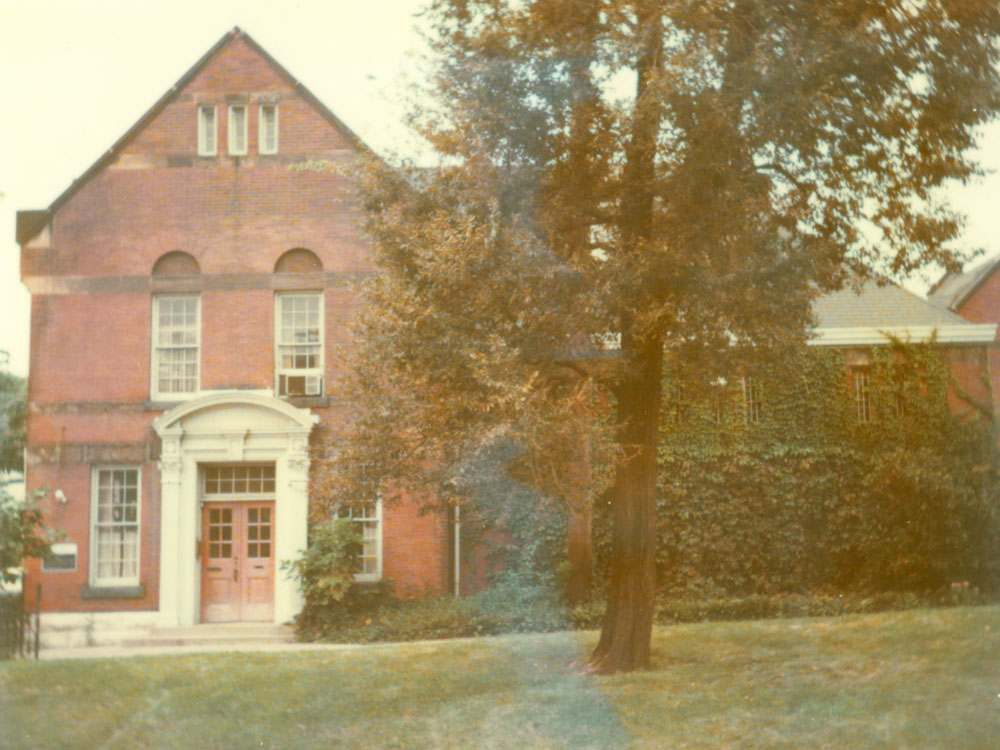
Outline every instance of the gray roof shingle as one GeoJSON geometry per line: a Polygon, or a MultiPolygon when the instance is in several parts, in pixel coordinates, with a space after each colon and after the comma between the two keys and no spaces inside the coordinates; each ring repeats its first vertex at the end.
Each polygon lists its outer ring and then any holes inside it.
{"type": "Polygon", "coordinates": [[[849,287],[820,297],[812,305],[818,328],[891,328],[909,326],[920,326],[971,325],[969,322],[949,310],[937,307],[901,287],[891,284],[880,286],[873,280],[864,282],[859,294],[849,287]]]}

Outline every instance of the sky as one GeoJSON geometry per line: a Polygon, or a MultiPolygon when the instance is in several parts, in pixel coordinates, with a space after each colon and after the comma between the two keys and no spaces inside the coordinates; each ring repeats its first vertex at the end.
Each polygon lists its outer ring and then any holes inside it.
{"type": "MultiPolygon", "coordinates": [[[[106,150],[226,32],[239,25],[376,151],[409,154],[417,146],[402,124],[404,98],[419,75],[419,54],[423,47],[416,15],[427,0],[287,0],[280,2],[205,0],[197,3],[169,0],[0,0],[0,93],[5,111],[0,120],[0,350],[10,351],[9,371],[24,375],[28,369],[29,296],[19,279],[19,249],[15,241],[15,211],[46,208],[106,150]]],[[[964,242],[993,256],[1000,253],[1000,129],[1000,122],[986,129],[982,143],[982,164],[996,172],[977,184],[949,190],[949,200],[969,216],[964,242]]],[[[927,284],[918,278],[906,286],[920,293],[927,284]]]]}

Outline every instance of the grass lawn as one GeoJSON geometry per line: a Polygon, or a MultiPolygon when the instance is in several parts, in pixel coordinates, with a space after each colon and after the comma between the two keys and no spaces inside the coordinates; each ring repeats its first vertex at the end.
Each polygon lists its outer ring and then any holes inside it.
{"type": "Polygon", "coordinates": [[[1000,607],[912,611],[836,618],[683,625],[656,630],[652,671],[612,677],[581,676],[569,665],[594,645],[596,633],[561,633],[422,644],[379,645],[339,651],[210,654],[70,661],[0,663],[0,748],[658,748],[999,748],[1000,736],[1000,607]]]}

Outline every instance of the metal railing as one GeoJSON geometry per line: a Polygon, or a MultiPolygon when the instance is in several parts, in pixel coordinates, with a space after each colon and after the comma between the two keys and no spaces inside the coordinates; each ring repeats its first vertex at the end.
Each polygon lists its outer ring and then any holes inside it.
{"type": "Polygon", "coordinates": [[[33,655],[36,661],[39,657],[40,637],[41,583],[36,584],[35,611],[30,611],[26,606],[25,593],[28,587],[26,576],[22,576],[20,592],[0,592],[0,659],[29,658],[33,655]]]}

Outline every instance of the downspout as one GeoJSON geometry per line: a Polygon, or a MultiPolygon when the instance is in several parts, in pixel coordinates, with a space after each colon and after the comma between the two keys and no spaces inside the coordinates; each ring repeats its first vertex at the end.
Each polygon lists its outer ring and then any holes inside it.
{"type": "Polygon", "coordinates": [[[455,598],[461,596],[460,581],[460,529],[461,525],[460,518],[460,509],[457,505],[453,508],[455,513],[454,518],[454,580],[453,585],[455,598]]]}

